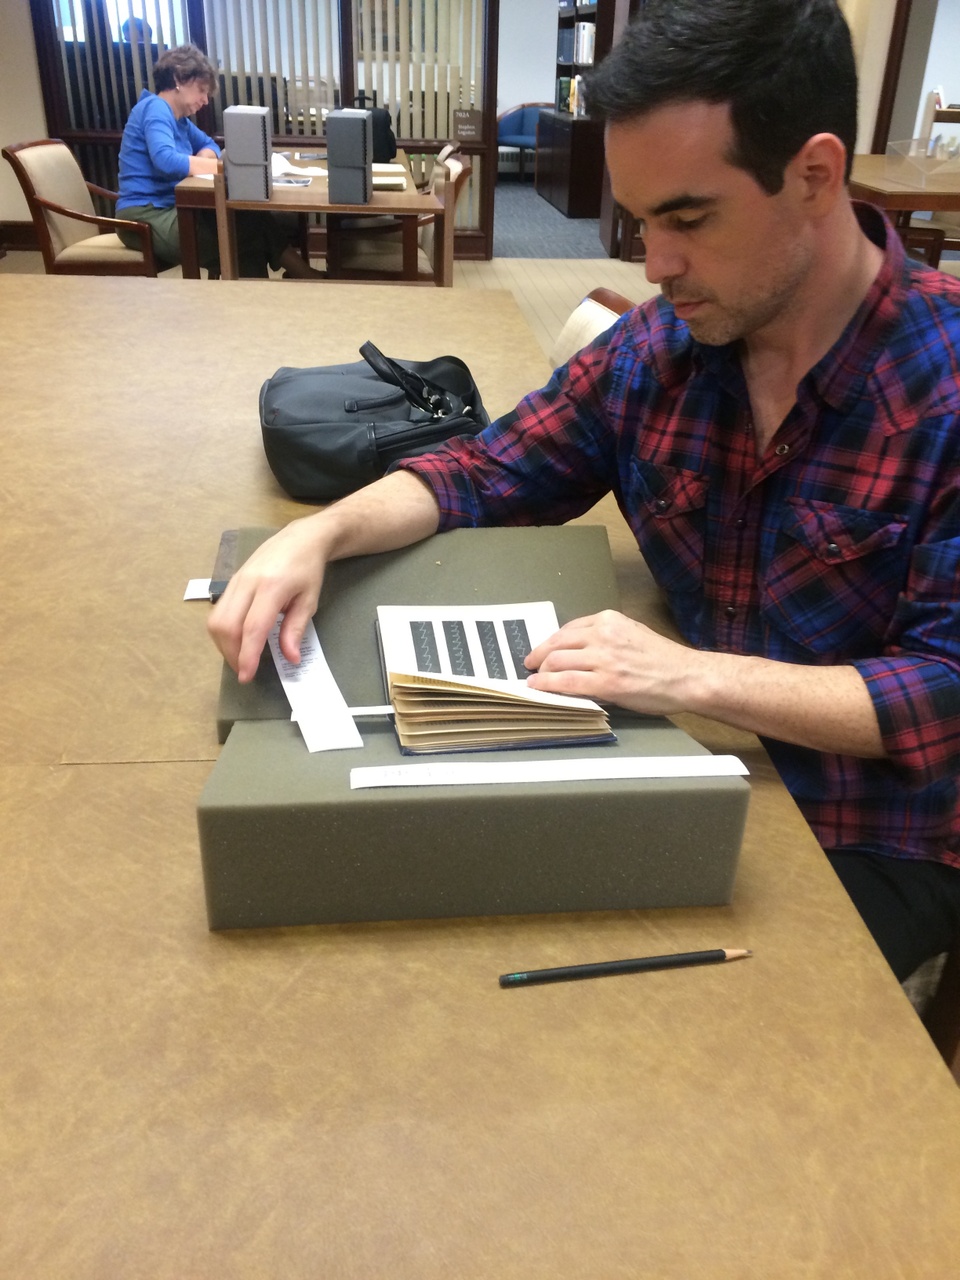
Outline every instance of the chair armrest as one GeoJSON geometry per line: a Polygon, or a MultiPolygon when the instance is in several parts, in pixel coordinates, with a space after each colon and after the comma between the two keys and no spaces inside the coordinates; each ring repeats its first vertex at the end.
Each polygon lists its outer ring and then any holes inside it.
{"type": "Polygon", "coordinates": [[[108,199],[114,203],[119,199],[119,193],[102,187],[88,181],[85,184],[92,195],[99,196],[108,199]]]}
{"type": "Polygon", "coordinates": [[[618,293],[605,287],[598,287],[590,292],[587,297],[614,313],[621,315],[634,308],[637,304],[618,293]]]}
{"type": "Polygon", "coordinates": [[[35,197],[37,204],[54,213],[95,226],[102,232],[126,230],[132,232],[139,238],[145,264],[151,271],[156,272],[152,240],[152,228],[146,223],[124,219],[84,214],[40,197],[35,197]]]}

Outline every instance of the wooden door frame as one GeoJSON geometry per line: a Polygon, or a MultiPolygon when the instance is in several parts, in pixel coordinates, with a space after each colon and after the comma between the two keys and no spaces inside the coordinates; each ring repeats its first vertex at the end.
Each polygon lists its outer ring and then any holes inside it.
{"type": "Polygon", "coordinates": [[[879,100],[871,150],[875,154],[884,154],[888,143],[894,105],[901,72],[907,33],[913,0],[896,0],[896,4],[879,100]]]}

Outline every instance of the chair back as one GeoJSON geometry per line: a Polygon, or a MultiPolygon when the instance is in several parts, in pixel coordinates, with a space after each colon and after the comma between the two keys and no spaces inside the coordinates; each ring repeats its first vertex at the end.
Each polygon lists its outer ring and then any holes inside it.
{"type": "Polygon", "coordinates": [[[633,302],[609,289],[600,287],[594,290],[581,301],[568,318],[549,353],[550,363],[556,368],[565,364],[579,351],[612,326],[616,319],[634,306],[633,302]]]}
{"type": "Polygon", "coordinates": [[[436,219],[432,217],[425,219],[420,227],[418,235],[419,246],[431,262],[435,262],[437,253],[443,253],[441,277],[443,285],[452,285],[454,236],[457,204],[472,172],[471,167],[465,156],[458,153],[449,156],[440,164],[435,166],[430,188],[438,197],[444,205],[442,225],[443,242],[439,246],[436,241],[436,219]]]}
{"type": "Polygon", "coordinates": [[[945,239],[945,231],[940,227],[928,225],[923,227],[912,225],[898,228],[899,233],[908,254],[935,268],[939,266],[945,239]]]}
{"type": "Polygon", "coordinates": [[[552,102],[525,103],[509,109],[498,115],[498,144],[504,145],[535,147],[536,137],[539,114],[542,109],[554,107],[552,102]]]}
{"type": "Polygon", "coordinates": [[[47,270],[51,269],[53,260],[67,247],[91,236],[91,226],[44,208],[37,201],[37,197],[63,206],[75,212],[92,216],[95,212],[91,196],[76,159],[64,143],[54,138],[14,145],[3,149],[3,154],[10,163],[18,177],[29,207],[47,270]]]}

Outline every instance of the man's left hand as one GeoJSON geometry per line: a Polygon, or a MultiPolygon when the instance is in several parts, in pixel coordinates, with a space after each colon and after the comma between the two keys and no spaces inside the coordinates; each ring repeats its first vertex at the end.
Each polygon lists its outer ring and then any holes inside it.
{"type": "Polygon", "coordinates": [[[571,621],[530,652],[525,665],[534,672],[526,682],[533,689],[606,701],[647,714],[671,714],[685,709],[684,684],[698,655],[694,651],[661,635],[616,611],[609,610],[571,621]]]}

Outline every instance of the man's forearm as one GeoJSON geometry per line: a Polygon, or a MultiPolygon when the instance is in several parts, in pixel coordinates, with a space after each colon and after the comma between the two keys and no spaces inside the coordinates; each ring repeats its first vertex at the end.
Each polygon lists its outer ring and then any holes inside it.
{"type": "Polygon", "coordinates": [[[315,517],[322,536],[326,560],[335,560],[396,549],[423,540],[436,532],[439,524],[439,509],[432,490],[412,472],[398,471],[336,502],[315,517]]]}
{"type": "Polygon", "coordinates": [[[697,713],[739,728],[825,752],[878,758],[886,755],[872,699],[855,666],[806,666],[750,656],[698,651],[665,637],[613,610],[571,621],[531,653],[526,664],[537,673],[529,679],[532,686],[546,691],[596,698],[648,714],[697,713]]]}
{"type": "Polygon", "coordinates": [[[824,752],[879,759],[886,755],[874,706],[862,677],[854,666],[810,667],[756,657],[697,653],[685,680],[687,709],[738,728],[824,752]]]}

